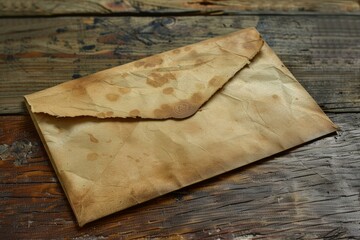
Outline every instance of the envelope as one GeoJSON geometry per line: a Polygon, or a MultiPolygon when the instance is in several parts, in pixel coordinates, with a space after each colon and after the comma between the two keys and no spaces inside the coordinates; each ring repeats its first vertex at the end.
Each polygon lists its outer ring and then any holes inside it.
{"type": "Polygon", "coordinates": [[[29,111],[80,226],[102,217],[159,196],[264,158],[335,131],[336,127],[261,37],[255,28],[249,28],[224,36],[218,37],[162,53],[74,80],[25,96],[29,111]]]}

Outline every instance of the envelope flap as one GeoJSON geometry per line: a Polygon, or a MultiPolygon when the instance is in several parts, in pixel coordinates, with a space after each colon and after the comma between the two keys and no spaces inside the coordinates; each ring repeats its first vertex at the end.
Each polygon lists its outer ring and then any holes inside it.
{"type": "Polygon", "coordinates": [[[263,44],[260,34],[253,28],[249,28],[228,35],[211,39],[152,56],[147,58],[99,72],[76,80],[66,82],[51,88],[29,95],[25,97],[33,113],[45,113],[59,117],[91,116],[101,118],[119,117],[123,118],[136,117],[156,119],[175,118],[185,118],[192,115],[219,89],[247,64],[260,50],[263,44]]]}

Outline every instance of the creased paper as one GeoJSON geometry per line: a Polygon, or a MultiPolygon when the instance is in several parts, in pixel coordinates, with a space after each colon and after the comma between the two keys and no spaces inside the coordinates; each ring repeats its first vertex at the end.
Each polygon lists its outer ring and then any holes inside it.
{"type": "Polygon", "coordinates": [[[223,37],[215,38],[160,54],[121,66],[102,71],[86,77],[64,83],[55,87],[27,96],[28,101],[32,103],[31,108],[34,113],[43,112],[55,116],[64,116],[68,117],[81,116],[92,116],[100,118],[117,117],[138,117],[155,119],[172,118],[184,118],[192,115],[220,88],[255,56],[259,52],[263,42],[258,32],[253,28],[223,37]]]}
{"type": "Polygon", "coordinates": [[[26,96],[28,108],[72,207],[80,226],[99,218],[178,189],[258,160],[335,131],[334,125],[264,41],[253,27],[221,37],[211,39],[150,57],[75,80],[26,96]]]}

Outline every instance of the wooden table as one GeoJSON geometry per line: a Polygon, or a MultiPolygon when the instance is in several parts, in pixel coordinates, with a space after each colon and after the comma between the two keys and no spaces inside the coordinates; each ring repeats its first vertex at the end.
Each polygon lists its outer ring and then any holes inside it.
{"type": "Polygon", "coordinates": [[[360,239],[360,6],[357,0],[284,1],[181,0],[177,1],[159,0],[84,0],[80,1],[12,0],[1,0],[0,6],[0,239],[30,238],[119,239],[262,239],[360,239]],[[325,137],[248,166],[166,195],[79,228],[34,127],[25,109],[22,96],[57,84],[147,56],[254,25],[266,40],[328,115],[340,128],[337,134],[325,137]]]}

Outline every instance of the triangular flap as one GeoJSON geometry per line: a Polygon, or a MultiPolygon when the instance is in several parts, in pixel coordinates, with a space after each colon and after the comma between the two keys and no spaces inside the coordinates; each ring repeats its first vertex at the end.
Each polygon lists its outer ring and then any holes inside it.
{"type": "Polygon", "coordinates": [[[249,28],[228,35],[211,39],[152,56],[147,58],[99,72],[76,80],[69,81],[51,88],[26,96],[27,101],[33,113],[46,113],[53,116],[62,117],[91,116],[101,118],[119,117],[123,118],[132,117],[137,117],[153,119],[184,118],[191,116],[219,89],[247,64],[260,50],[263,44],[261,37],[255,28],[249,28]]]}

